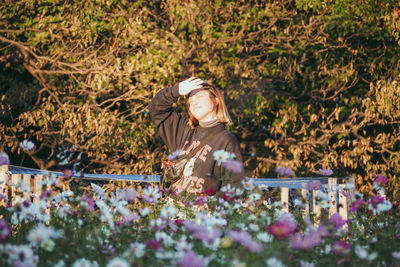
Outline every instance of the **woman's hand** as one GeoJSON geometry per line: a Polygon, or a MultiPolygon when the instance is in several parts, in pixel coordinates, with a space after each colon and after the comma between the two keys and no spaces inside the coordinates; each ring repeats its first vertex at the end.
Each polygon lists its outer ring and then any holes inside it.
{"type": "Polygon", "coordinates": [[[202,88],[202,83],[205,82],[201,79],[192,77],[179,83],[179,94],[184,96],[185,95],[189,94],[191,91],[197,89],[202,88]]]}

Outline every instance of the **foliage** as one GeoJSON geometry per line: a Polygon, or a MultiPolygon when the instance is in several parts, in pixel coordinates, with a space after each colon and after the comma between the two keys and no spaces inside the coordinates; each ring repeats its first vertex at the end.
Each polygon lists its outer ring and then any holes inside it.
{"type": "Polygon", "coordinates": [[[222,88],[236,126],[230,128],[240,140],[248,176],[257,177],[272,176],[275,166],[288,165],[299,175],[309,175],[321,167],[335,169],[338,176],[356,175],[362,192],[372,191],[372,173],[387,175],[390,179],[392,197],[399,199],[399,124],[397,111],[391,114],[389,106],[396,110],[399,97],[399,1],[349,1],[289,0],[273,2],[263,1],[159,1],[102,1],[19,0],[2,2],[0,12],[0,98],[0,143],[9,154],[11,163],[35,166],[44,169],[77,168],[85,171],[109,173],[153,173],[159,171],[161,159],[168,154],[150,122],[146,109],[154,94],[164,86],[170,86],[189,76],[196,76],[213,82],[222,88]],[[18,144],[26,138],[38,144],[38,148],[25,156],[18,144]]]}

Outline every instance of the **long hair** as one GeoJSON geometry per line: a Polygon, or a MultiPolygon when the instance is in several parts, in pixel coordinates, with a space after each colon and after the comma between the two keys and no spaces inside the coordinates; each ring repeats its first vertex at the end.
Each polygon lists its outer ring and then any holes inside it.
{"type": "MultiPolygon", "coordinates": [[[[212,110],[216,113],[218,121],[226,125],[232,125],[232,121],[229,115],[226,105],[222,96],[218,88],[213,85],[208,84],[204,83],[202,88],[199,90],[204,90],[208,92],[212,101],[214,108],[214,110],[212,110]]],[[[186,100],[186,104],[187,110],[189,114],[189,124],[191,128],[193,128],[198,125],[199,125],[199,122],[193,115],[190,111],[189,96],[186,100]]]]}

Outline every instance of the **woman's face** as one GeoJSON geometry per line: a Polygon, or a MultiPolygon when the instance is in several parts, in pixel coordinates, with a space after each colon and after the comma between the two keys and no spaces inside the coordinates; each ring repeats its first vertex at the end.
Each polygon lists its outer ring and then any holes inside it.
{"type": "Polygon", "coordinates": [[[209,92],[205,90],[202,90],[189,97],[189,107],[190,111],[197,120],[200,121],[204,122],[212,120],[216,118],[216,115],[214,111],[214,104],[210,96],[209,92]]]}

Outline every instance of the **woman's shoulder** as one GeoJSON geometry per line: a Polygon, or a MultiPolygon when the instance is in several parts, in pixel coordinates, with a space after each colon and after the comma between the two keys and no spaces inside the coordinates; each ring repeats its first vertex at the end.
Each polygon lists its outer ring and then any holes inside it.
{"type": "Polygon", "coordinates": [[[225,129],[220,133],[220,137],[219,138],[226,140],[227,143],[234,142],[234,143],[238,143],[238,140],[235,134],[230,131],[226,129],[225,129]]]}

